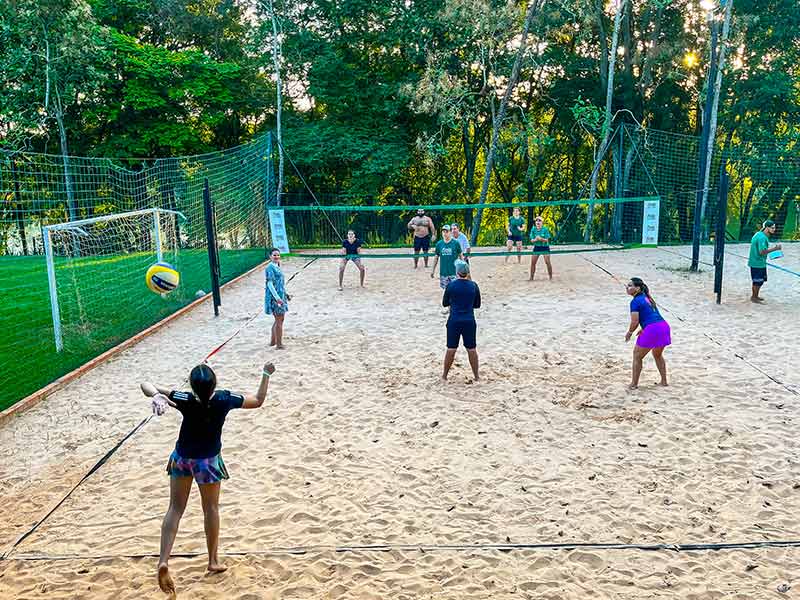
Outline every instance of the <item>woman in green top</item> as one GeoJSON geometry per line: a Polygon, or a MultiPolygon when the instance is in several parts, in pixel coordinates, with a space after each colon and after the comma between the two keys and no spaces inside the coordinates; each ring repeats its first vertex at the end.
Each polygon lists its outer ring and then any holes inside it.
{"type": "Polygon", "coordinates": [[[550,257],[550,245],[551,234],[548,228],[543,225],[543,217],[537,216],[530,234],[530,238],[533,245],[533,255],[531,256],[530,277],[530,281],[534,280],[536,265],[540,256],[544,257],[549,278],[552,280],[553,272],[550,257]]]}
{"type": "Polygon", "coordinates": [[[520,215],[520,209],[516,206],[513,210],[513,216],[509,218],[507,229],[507,253],[505,260],[506,263],[514,245],[516,245],[518,254],[518,263],[521,263],[521,253],[525,228],[525,220],[520,215]]]}

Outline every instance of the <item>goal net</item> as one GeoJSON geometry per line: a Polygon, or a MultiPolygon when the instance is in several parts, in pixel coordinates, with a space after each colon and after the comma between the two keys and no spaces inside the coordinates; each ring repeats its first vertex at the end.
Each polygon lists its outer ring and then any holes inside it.
{"type": "Polygon", "coordinates": [[[138,332],[144,322],[154,322],[181,307],[197,287],[190,276],[171,293],[160,296],[150,291],[145,284],[146,270],[156,262],[168,262],[180,272],[191,273],[199,269],[183,268],[207,258],[202,250],[181,252],[181,225],[184,218],[180,212],[161,209],[147,209],[44,226],[43,233],[53,326],[56,349],[80,353],[98,346],[109,346],[138,332]]]}

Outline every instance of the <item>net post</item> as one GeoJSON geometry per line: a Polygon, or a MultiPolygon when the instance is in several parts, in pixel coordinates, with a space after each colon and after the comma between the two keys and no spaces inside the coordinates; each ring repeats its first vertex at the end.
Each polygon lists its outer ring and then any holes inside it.
{"type": "Polygon", "coordinates": [[[57,293],[55,271],[50,228],[48,227],[43,227],[43,238],[46,260],[50,299],[56,349],[60,353],[63,349],[63,340],[61,326],[60,312],[57,293]]]}
{"type": "Polygon", "coordinates": [[[204,181],[203,196],[207,242],[210,274],[213,298],[214,314],[218,317],[221,303],[219,284],[219,264],[217,252],[216,235],[213,213],[213,206],[211,200],[209,182],[206,177],[204,181]]]}
{"type": "Polygon", "coordinates": [[[163,253],[161,240],[160,221],[160,211],[157,207],[153,212],[154,224],[154,241],[156,248],[157,262],[163,262],[163,253]]]}
{"type": "Polygon", "coordinates": [[[723,159],[720,176],[718,207],[715,231],[715,245],[714,264],[715,268],[714,289],[716,296],[716,303],[721,304],[725,246],[726,240],[727,210],[727,206],[729,183],[729,178],[726,167],[726,160],[723,159]]]}

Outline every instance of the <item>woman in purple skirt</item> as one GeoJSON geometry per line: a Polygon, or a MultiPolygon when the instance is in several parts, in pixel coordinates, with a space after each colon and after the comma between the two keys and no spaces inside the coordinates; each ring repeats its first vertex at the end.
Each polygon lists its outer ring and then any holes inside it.
{"type": "Polygon", "coordinates": [[[671,333],[669,325],[660,314],[656,304],[650,294],[649,288],[640,278],[634,277],[626,285],[626,292],[633,297],[630,303],[630,310],[631,318],[629,328],[625,337],[626,342],[630,340],[632,335],[640,327],[633,353],[631,389],[637,389],[644,358],[651,350],[662,380],[657,385],[668,386],[666,364],[663,354],[665,347],[671,344],[671,333]]]}

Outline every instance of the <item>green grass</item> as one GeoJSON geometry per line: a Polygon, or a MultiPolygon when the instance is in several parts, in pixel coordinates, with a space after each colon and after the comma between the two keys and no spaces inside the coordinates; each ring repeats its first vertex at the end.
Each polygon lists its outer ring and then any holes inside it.
{"type": "MultiPolygon", "coordinates": [[[[176,266],[182,274],[179,288],[164,298],[151,292],[144,285],[144,273],[153,260],[152,254],[136,254],[108,257],[90,257],[70,263],[59,261],[56,265],[65,350],[58,354],[55,348],[46,266],[44,257],[0,257],[0,278],[3,300],[0,304],[0,329],[3,333],[0,343],[0,411],[5,408],[156,322],[194,300],[197,290],[211,291],[207,252],[203,250],[181,250],[176,266]]],[[[220,251],[221,283],[228,281],[263,261],[266,253],[264,249],[220,251]]]]}

